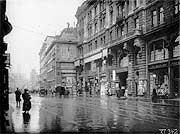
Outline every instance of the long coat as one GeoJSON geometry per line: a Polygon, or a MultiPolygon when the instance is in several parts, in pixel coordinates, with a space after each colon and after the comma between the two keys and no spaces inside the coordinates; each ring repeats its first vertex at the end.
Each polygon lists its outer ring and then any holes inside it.
{"type": "Polygon", "coordinates": [[[24,101],[23,106],[23,111],[29,111],[31,108],[31,100],[30,102],[31,96],[27,93],[23,93],[22,96],[24,101]]]}

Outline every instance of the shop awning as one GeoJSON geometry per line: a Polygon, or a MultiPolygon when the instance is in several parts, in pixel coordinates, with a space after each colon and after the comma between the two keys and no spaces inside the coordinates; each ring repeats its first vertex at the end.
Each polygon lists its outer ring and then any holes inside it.
{"type": "Polygon", "coordinates": [[[87,58],[84,59],[84,63],[87,63],[95,60],[98,59],[102,58],[102,53],[97,53],[99,54],[96,54],[87,58]]]}

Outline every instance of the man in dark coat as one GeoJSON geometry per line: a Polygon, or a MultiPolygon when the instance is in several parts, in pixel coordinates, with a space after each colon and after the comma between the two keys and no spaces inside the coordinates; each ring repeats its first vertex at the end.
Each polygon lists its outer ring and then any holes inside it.
{"type": "Polygon", "coordinates": [[[29,93],[28,94],[28,89],[25,89],[23,94],[22,95],[24,101],[23,106],[23,112],[24,110],[26,114],[27,111],[28,113],[31,108],[31,100],[30,102],[31,97],[29,93]]]}
{"type": "Polygon", "coordinates": [[[16,106],[19,107],[17,106],[21,107],[20,106],[21,97],[20,99],[21,93],[17,87],[17,90],[15,91],[16,101],[16,106]]]}

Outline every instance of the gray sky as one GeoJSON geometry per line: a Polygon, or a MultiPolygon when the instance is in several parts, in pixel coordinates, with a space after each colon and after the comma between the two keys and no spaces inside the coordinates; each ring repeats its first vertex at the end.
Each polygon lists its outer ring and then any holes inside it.
{"type": "Polygon", "coordinates": [[[14,72],[18,72],[25,73],[28,79],[30,73],[32,69],[36,69],[39,73],[39,52],[46,35],[53,35],[60,34],[61,30],[67,26],[67,22],[70,22],[71,26],[74,26],[74,22],[76,22],[75,14],[77,10],[78,6],[80,6],[84,0],[7,0],[7,9],[6,13],[10,22],[13,26],[13,29],[11,33],[5,37],[5,40],[8,44],[8,51],[11,55],[11,59],[12,69],[14,72]]]}

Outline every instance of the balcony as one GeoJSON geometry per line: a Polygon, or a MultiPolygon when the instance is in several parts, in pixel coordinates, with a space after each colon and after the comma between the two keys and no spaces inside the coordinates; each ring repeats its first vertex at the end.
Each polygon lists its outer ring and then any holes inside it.
{"type": "Polygon", "coordinates": [[[129,38],[134,36],[138,36],[142,35],[142,30],[140,29],[135,29],[132,31],[127,33],[126,37],[129,38]]]}

